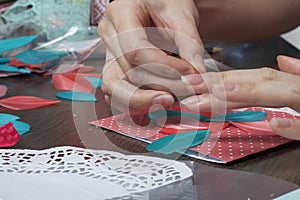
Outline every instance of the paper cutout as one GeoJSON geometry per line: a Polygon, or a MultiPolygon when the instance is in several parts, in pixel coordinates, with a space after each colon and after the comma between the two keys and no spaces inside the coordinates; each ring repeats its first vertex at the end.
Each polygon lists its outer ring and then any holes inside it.
{"type": "Polygon", "coordinates": [[[0,71],[4,72],[15,73],[26,73],[28,74],[32,72],[26,69],[19,68],[7,65],[0,65],[0,71]]]}
{"type": "Polygon", "coordinates": [[[13,126],[13,122],[12,124],[11,122],[1,126],[0,129],[0,147],[10,147],[14,145],[20,140],[20,136],[19,135],[13,126]]]}
{"type": "Polygon", "coordinates": [[[92,77],[90,77],[86,76],[88,77],[83,77],[87,80],[92,84],[93,88],[101,88],[102,84],[102,78],[92,77]]]}
{"type": "MultiPolygon", "coordinates": [[[[170,123],[161,124],[163,128],[158,126],[157,123],[152,123],[149,119],[148,115],[131,116],[126,114],[122,114],[91,122],[89,123],[107,129],[111,130],[126,136],[150,143],[171,133],[169,128],[182,127],[173,133],[193,130],[188,126],[206,126],[209,124],[214,124],[216,130],[219,128],[219,131],[213,131],[210,125],[209,128],[211,131],[210,137],[200,145],[192,148],[185,152],[186,155],[203,160],[219,163],[227,163],[269,149],[291,142],[292,140],[279,136],[273,133],[269,133],[267,126],[271,118],[287,118],[300,119],[300,115],[293,115],[292,112],[286,112],[282,109],[274,110],[268,110],[268,108],[256,107],[245,108],[244,111],[259,111],[267,113],[267,118],[265,121],[261,121],[261,126],[259,130],[244,128],[246,127],[240,128],[230,123],[229,125],[225,123],[219,122],[207,123],[209,122],[201,122],[188,118],[185,122],[184,126],[177,121],[178,124],[170,123]],[[166,128],[167,131],[162,131],[166,128]],[[196,121],[197,123],[192,122],[192,121],[196,121]]],[[[169,109],[179,111],[188,112],[188,110],[177,105],[174,105],[169,109]]],[[[258,122],[236,122],[244,125],[248,125],[251,123],[260,123],[258,122]]],[[[206,116],[210,116],[208,113],[202,113],[206,116]]]]}
{"type": "Polygon", "coordinates": [[[275,200],[293,200],[300,199],[300,189],[295,189],[297,190],[293,190],[293,191],[283,195],[274,199],[275,200]]]}
{"type": "Polygon", "coordinates": [[[12,38],[4,40],[0,40],[0,54],[4,52],[16,49],[27,45],[34,41],[38,36],[36,35],[32,35],[34,36],[24,36],[16,38],[12,38]]]}
{"type": "Polygon", "coordinates": [[[57,61],[63,57],[67,55],[68,54],[64,51],[46,50],[26,50],[16,55],[15,58],[19,61],[26,64],[39,65],[52,61],[57,61]]]}
{"type": "Polygon", "coordinates": [[[11,122],[16,130],[20,136],[25,134],[29,132],[30,130],[30,125],[24,122],[18,121],[16,120],[19,120],[19,117],[14,115],[8,114],[0,113],[0,126],[2,126],[6,124],[11,122]]]}
{"type": "Polygon", "coordinates": [[[6,86],[2,85],[0,85],[0,97],[5,96],[8,89],[6,86]]]}
{"type": "Polygon", "coordinates": [[[209,130],[194,130],[194,131],[178,133],[179,134],[174,134],[164,137],[152,142],[152,143],[148,145],[146,149],[149,151],[166,154],[174,153],[174,152],[187,149],[201,144],[207,139],[208,139],[210,132],[209,130]]]}
{"type": "Polygon", "coordinates": [[[90,93],[93,89],[92,85],[89,81],[84,78],[80,76],[78,76],[74,73],[70,73],[66,74],[54,74],[52,77],[52,81],[54,86],[57,90],[70,91],[78,91],[90,93]]]}
{"type": "Polygon", "coordinates": [[[258,111],[238,112],[234,112],[223,114],[218,115],[210,118],[206,116],[199,114],[184,112],[182,112],[174,110],[157,110],[159,111],[152,112],[148,114],[148,115],[150,119],[155,121],[160,118],[164,117],[168,117],[180,116],[187,117],[201,121],[208,122],[223,122],[227,121],[240,122],[247,122],[260,121],[265,120],[267,116],[266,113],[258,111]]]}
{"type": "Polygon", "coordinates": [[[0,57],[0,64],[8,63],[10,59],[8,58],[4,58],[0,57]]]}
{"type": "Polygon", "coordinates": [[[55,100],[50,100],[37,97],[29,96],[15,96],[11,97],[3,99],[0,100],[0,105],[7,108],[14,110],[26,110],[43,107],[56,104],[60,102],[61,101],[55,100]]]}
{"type": "Polygon", "coordinates": [[[97,100],[95,96],[93,94],[89,93],[73,91],[69,91],[65,92],[59,92],[55,95],[59,98],[60,98],[71,101],[75,101],[92,102],[96,102],[97,100]]]}

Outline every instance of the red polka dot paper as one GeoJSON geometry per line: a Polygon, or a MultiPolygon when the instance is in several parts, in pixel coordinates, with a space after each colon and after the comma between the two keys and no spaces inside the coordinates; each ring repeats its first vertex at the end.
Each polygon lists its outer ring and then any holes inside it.
{"type": "MultiPolygon", "coordinates": [[[[272,133],[267,133],[262,131],[241,129],[231,124],[222,130],[212,132],[209,138],[205,142],[200,145],[190,149],[186,153],[187,155],[201,159],[221,163],[226,163],[237,160],[250,155],[260,152],[291,142],[292,141],[272,133]]],[[[167,135],[161,132],[162,128],[149,120],[146,115],[132,116],[125,114],[122,114],[91,122],[89,123],[91,124],[120,133],[127,136],[144,141],[151,142],[167,135]]],[[[287,108],[279,109],[273,109],[257,107],[252,107],[244,110],[245,111],[263,111],[267,113],[267,118],[266,122],[267,124],[272,117],[283,118],[289,118],[300,119],[300,115],[294,111],[287,108]]]]}

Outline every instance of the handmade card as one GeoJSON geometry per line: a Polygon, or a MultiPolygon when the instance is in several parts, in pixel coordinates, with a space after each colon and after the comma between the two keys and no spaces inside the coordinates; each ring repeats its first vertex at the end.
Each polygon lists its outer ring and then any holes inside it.
{"type": "MultiPolygon", "coordinates": [[[[143,115],[133,116],[126,114],[122,114],[95,121],[89,123],[113,131],[120,134],[133,138],[150,143],[168,135],[185,131],[210,129],[210,135],[203,143],[199,145],[180,152],[192,157],[208,161],[219,163],[226,163],[272,148],[291,142],[291,140],[275,135],[270,128],[269,121],[272,117],[300,119],[300,114],[289,108],[280,108],[276,109],[272,108],[252,107],[248,108],[228,111],[238,116],[242,113],[266,113],[266,118],[262,121],[248,121],[243,119],[239,119],[224,121],[211,118],[205,122],[196,121],[190,117],[179,116],[163,118],[156,121],[147,114],[143,115]]],[[[170,112],[174,111],[178,113],[184,113],[191,116],[196,114],[182,108],[177,105],[173,107],[170,112]]],[[[209,116],[209,113],[203,113],[203,116],[209,116]]]]}

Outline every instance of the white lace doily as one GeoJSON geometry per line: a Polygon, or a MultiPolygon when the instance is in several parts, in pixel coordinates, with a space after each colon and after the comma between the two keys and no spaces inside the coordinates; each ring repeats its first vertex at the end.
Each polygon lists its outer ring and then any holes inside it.
{"type": "MultiPolygon", "coordinates": [[[[51,180],[55,187],[55,180],[61,180],[57,185],[61,189],[66,185],[73,182],[74,179],[80,179],[86,183],[84,185],[92,184],[94,189],[96,183],[99,188],[98,192],[104,189],[106,194],[99,199],[104,198],[104,199],[146,191],[160,187],[190,177],[193,172],[184,164],[176,161],[152,157],[133,155],[124,155],[116,152],[95,150],[90,150],[72,147],[58,147],[50,149],[38,151],[39,150],[13,150],[9,149],[0,151],[0,181],[0,200],[1,198],[1,187],[3,193],[3,185],[8,184],[3,182],[5,177],[9,180],[13,180],[19,178],[28,186],[29,181],[32,188],[38,188],[45,185],[42,180],[51,180]],[[35,180],[34,177],[39,177],[37,182],[28,180],[35,180]],[[110,191],[116,191],[115,193],[110,191]]],[[[80,186],[77,191],[83,190],[80,186]]],[[[72,190],[76,190],[76,186],[74,186],[72,190]]]]}

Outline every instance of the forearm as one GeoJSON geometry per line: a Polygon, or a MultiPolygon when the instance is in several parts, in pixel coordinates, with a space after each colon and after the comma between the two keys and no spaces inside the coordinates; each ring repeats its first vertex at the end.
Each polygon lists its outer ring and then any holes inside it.
{"type": "Polygon", "coordinates": [[[241,0],[195,0],[196,5],[199,12],[199,20],[198,29],[202,39],[207,40],[237,41],[250,41],[262,39],[280,34],[288,31],[300,25],[300,1],[298,0],[241,0]]]}

